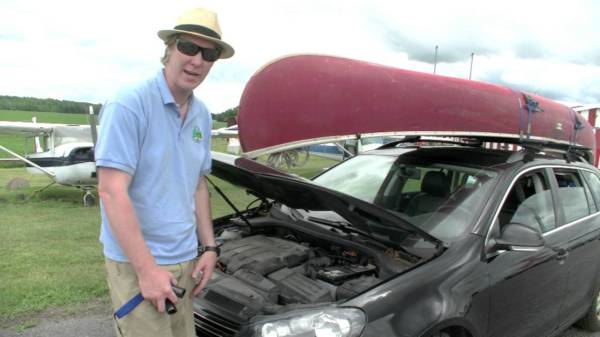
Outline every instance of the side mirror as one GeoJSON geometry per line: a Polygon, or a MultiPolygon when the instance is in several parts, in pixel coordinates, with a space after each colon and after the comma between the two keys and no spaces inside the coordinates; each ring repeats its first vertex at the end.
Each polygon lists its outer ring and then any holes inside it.
{"type": "Polygon", "coordinates": [[[499,238],[495,240],[495,245],[496,249],[515,251],[533,251],[538,250],[544,246],[545,244],[541,231],[535,228],[519,223],[509,223],[503,228],[499,238]]]}

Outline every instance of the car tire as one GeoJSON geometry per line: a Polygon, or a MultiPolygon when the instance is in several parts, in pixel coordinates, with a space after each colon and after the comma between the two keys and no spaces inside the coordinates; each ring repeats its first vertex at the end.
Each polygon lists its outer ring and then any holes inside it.
{"type": "Polygon", "coordinates": [[[451,336],[448,332],[442,331],[438,331],[428,336],[429,337],[451,337],[451,336]]]}
{"type": "Polygon", "coordinates": [[[580,328],[592,332],[596,332],[600,331],[600,289],[595,292],[594,300],[586,313],[575,325],[580,328]]]}

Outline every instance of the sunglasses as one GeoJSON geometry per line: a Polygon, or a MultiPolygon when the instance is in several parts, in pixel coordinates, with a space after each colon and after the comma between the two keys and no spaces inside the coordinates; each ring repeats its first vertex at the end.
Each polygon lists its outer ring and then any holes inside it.
{"type": "Polygon", "coordinates": [[[194,56],[201,52],[203,60],[209,62],[213,62],[219,59],[221,53],[220,49],[207,48],[203,47],[197,45],[192,42],[182,39],[177,39],[176,44],[177,50],[183,54],[189,56],[194,56]]]}

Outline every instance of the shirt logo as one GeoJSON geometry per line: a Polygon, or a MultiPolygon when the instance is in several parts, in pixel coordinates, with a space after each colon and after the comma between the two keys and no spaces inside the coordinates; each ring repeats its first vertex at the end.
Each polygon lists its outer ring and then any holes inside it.
{"type": "Polygon", "coordinates": [[[192,137],[194,141],[198,143],[199,142],[202,140],[202,133],[198,127],[194,127],[192,134],[192,137]]]}

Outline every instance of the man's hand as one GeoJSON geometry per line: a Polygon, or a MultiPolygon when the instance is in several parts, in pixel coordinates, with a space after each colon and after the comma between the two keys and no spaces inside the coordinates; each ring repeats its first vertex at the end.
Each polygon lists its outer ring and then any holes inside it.
{"type": "Polygon", "coordinates": [[[158,312],[163,313],[165,312],[165,299],[169,299],[173,304],[177,304],[177,297],[172,290],[171,285],[176,285],[176,278],[169,272],[157,266],[144,271],[138,275],[140,289],[143,297],[152,302],[158,312]]]}
{"type": "Polygon", "coordinates": [[[200,277],[200,282],[196,285],[191,294],[191,297],[193,297],[200,293],[206,284],[210,279],[214,270],[217,260],[217,256],[216,252],[210,251],[205,251],[200,257],[197,262],[192,273],[192,277],[197,280],[200,277]]]}

